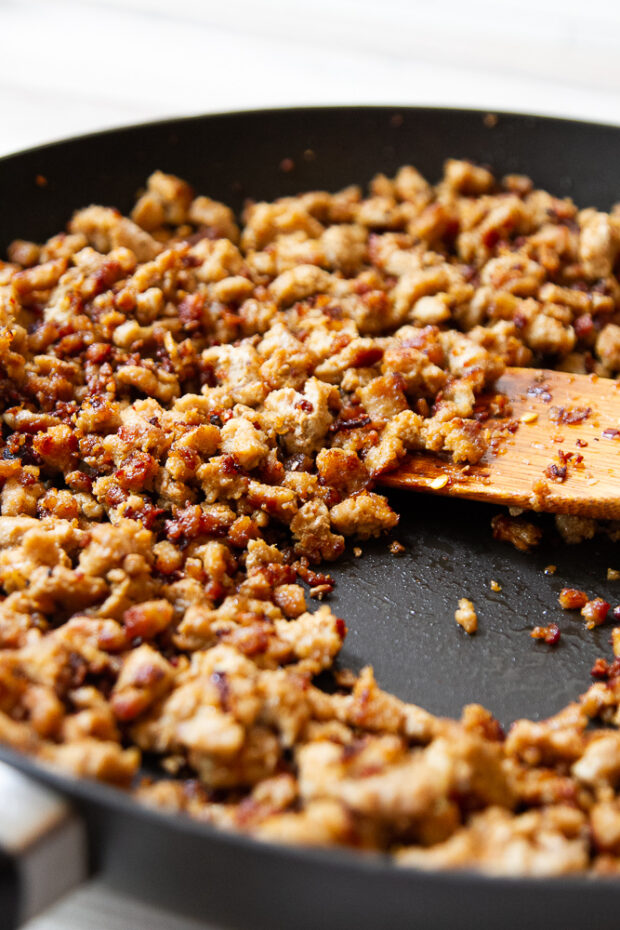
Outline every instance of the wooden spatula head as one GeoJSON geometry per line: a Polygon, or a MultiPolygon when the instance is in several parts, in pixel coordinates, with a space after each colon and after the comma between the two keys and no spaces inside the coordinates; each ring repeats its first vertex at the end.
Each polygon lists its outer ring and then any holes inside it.
{"type": "Polygon", "coordinates": [[[620,518],[620,383],[610,379],[541,369],[509,368],[496,385],[497,391],[510,398],[511,414],[508,418],[488,421],[489,447],[479,464],[462,466],[428,453],[411,454],[398,470],[383,477],[381,483],[392,487],[431,492],[535,510],[612,519],[620,518]]]}

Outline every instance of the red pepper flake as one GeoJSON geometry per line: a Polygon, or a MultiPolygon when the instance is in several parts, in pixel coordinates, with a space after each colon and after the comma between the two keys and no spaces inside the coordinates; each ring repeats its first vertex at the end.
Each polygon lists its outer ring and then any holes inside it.
{"type": "Polygon", "coordinates": [[[356,417],[352,417],[347,419],[338,419],[331,424],[328,431],[330,433],[335,433],[337,432],[360,428],[365,428],[371,424],[371,419],[366,415],[361,415],[356,417]]]}
{"type": "Polygon", "coordinates": [[[549,385],[545,383],[534,383],[528,388],[527,395],[531,397],[535,397],[546,403],[550,403],[552,400],[552,395],[550,392],[549,385]]]}
{"type": "Polygon", "coordinates": [[[602,432],[602,437],[606,439],[616,439],[620,438],[620,430],[613,428],[607,428],[602,432]]]}
{"type": "Polygon", "coordinates": [[[580,408],[578,407],[570,409],[554,406],[549,410],[549,417],[553,422],[572,425],[583,422],[590,417],[592,411],[590,407],[580,408]]]}
{"type": "Polygon", "coordinates": [[[221,458],[220,466],[224,475],[233,475],[238,474],[242,471],[241,467],[233,454],[224,454],[221,458]]]}
{"type": "Polygon", "coordinates": [[[576,441],[576,445],[580,448],[585,448],[588,446],[588,442],[580,438],[579,437],[576,441]]]}
{"type": "Polygon", "coordinates": [[[602,658],[598,658],[595,662],[591,670],[591,674],[594,678],[611,680],[620,677],[620,660],[617,656],[611,663],[602,658]]]}
{"type": "MultiPolygon", "coordinates": [[[[361,348],[356,349],[350,358],[349,362],[350,368],[369,367],[373,365],[382,358],[384,353],[382,348],[378,346],[371,346],[373,347],[361,348]]],[[[401,376],[396,374],[394,383],[400,381],[399,387],[404,387],[404,382],[401,376]]]]}
{"type": "Polygon", "coordinates": [[[604,658],[597,658],[593,665],[590,673],[593,678],[600,679],[604,679],[608,677],[609,673],[609,664],[604,658]]]}
{"type": "Polygon", "coordinates": [[[152,529],[157,520],[165,513],[165,509],[154,506],[151,501],[146,501],[138,507],[126,507],[123,512],[124,516],[130,519],[135,519],[140,520],[146,529],[152,529]]]}
{"type": "Polygon", "coordinates": [[[561,483],[566,480],[567,474],[567,469],[566,465],[557,465],[552,463],[546,468],[545,472],[546,476],[555,481],[561,483]]]}
{"type": "Polygon", "coordinates": [[[215,603],[220,602],[226,593],[226,590],[220,582],[216,580],[211,580],[205,587],[205,593],[207,597],[215,603]]]}
{"type": "Polygon", "coordinates": [[[483,234],[482,239],[484,245],[490,250],[494,248],[500,240],[500,234],[498,230],[494,228],[490,228],[483,234]]]}
{"type": "Polygon", "coordinates": [[[576,319],[573,325],[578,339],[583,339],[589,336],[592,332],[594,328],[594,325],[592,317],[589,313],[585,313],[576,319]]]}
{"type": "Polygon", "coordinates": [[[552,623],[547,626],[537,626],[531,631],[530,636],[534,639],[541,640],[550,645],[556,645],[559,643],[561,636],[561,632],[557,624],[552,623]]]}

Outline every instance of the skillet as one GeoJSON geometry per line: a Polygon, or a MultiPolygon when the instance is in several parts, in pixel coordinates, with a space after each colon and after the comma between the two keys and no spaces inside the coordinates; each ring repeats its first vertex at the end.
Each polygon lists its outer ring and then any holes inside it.
{"type": "MultiPolygon", "coordinates": [[[[491,166],[496,173],[522,172],[556,195],[573,197],[578,204],[608,209],[620,196],[620,128],[562,120],[504,114],[488,120],[483,112],[420,108],[347,107],[247,112],[165,121],[81,137],[0,158],[0,252],[15,236],[41,240],[61,229],[74,209],[92,202],[129,209],[136,191],[156,167],[187,179],[199,191],[240,209],[246,197],[266,199],[316,188],[335,189],[411,163],[434,183],[446,157],[466,157],[491,166]]],[[[437,713],[458,716],[465,702],[483,702],[505,726],[521,715],[539,719],[555,712],[588,687],[593,659],[610,654],[608,626],[589,632],[557,607],[557,592],[568,583],[619,603],[620,584],[606,581],[606,567],[620,568],[618,548],[604,539],[570,548],[560,542],[549,519],[543,545],[528,555],[491,540],[490,520],[498,508],[394,492],[389,495],[402,520],[392,536],[406,547],[402,556],[391,555],[385,539],[365,544],[361,560],[349,553],[332,569],[338,585],[329,602],[350,626],[340,664],[355,669],[372,662],[380,686],[437,713]],[[459,596],[473,598],[481,624],[476,638],[464,637],[452,618],[459,596]],[[560,622],[563,638],[556,650],[529,638],[531,626],[553,620],[560,622]],[[554,576],[543,571],[550,563],[558,567],[554,576]],[[499,582],[502,591],[491,591],[490,580],[499,582]]],[[[398,869],[381,857],[279,847],[219,832],[207,826],[138,806],[131,797],[104,785],[71,780],[3,748],[0,757],[73,798],[88,825],[92,868],[104,869],[115,886],[204,921],[237,928],[417,928],[458,926],[463,928],[578,927],[613,918],[620,904],[620,885],[612,879],[496,879],[465,873],[430,873],[398,869]]]]}

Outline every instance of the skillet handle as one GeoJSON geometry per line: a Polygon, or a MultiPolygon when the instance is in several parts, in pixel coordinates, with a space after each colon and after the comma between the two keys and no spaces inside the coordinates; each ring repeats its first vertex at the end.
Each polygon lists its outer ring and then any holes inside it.
{"type": "Polygon", "coordinates": [[[12,930],[42,910],[85,879],[87,875],[87,845],[85,828],[66,801],[49,789],[38,784],[0,761],[0,930],[12,930]]]}

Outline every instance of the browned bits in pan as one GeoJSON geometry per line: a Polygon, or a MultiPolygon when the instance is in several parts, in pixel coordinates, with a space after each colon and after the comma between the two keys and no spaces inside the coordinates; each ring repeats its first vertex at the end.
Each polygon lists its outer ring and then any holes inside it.
{"type": "Polygon", "coordinates": [[[558,407],[552,406],[549,411],[549,419],[558,424],[563,424],[572,425],[580,423],[589,418],[592,412],[590,407],[583,408],[579,407],[568,409],[562,407],[558,407]]]}
{"type": "Polygon", "coordinates": [[[610,610],[610,604],[603,599],[598,597],[588,601],[581,609],[581,614],[586,621],[587,628],[591,629],[604,623],[610,610]]]}
{"type": "Polygon", "coordinates": [[[478,630],[478,618],[472,601],[466,598],[459,599],[458,608],[455,613],[455,620],[468,634],[472,635],[478,630]]]}
{"type": "Polygon", "coordinates": [[[543,641],[549,645],[557,645],[561,638],[561,632],[557,624],[553,623],[545,626],[538,626],[534,627],[530,634],[531,638],[543,641]]]}
{"type": "Polygon", "coordinates": [[[493,537],[499,541],[511,543],[517,550],[526,551],[538,545],[542,537],[542,530],[529,521],[518,517],[512,517],[500,514],[493,518],[491,522],[493,533],[493,537]]]}
{"type": "Polygon", "coordinates": [[[566,587],[562,589],[558,599],[561,607],[565,609],[580,609],[585,606],[588,601],[588,596],[586,592],[581,590],[566,587]]]}

